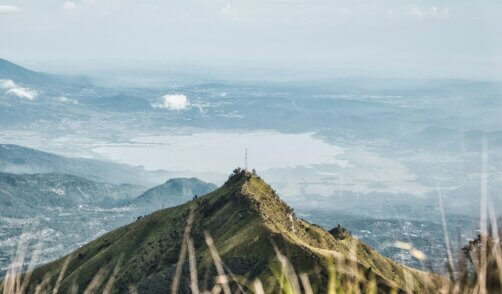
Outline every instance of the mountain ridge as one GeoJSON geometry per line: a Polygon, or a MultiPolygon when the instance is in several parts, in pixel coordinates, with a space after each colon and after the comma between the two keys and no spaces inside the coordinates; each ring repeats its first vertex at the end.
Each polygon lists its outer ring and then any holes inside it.
{"type": "Polygon", "coordinates": [[[106,182],[114,184],[134,184],[149,187],[162,183],[168,176],[167,171],[147,171],[142,168],[113,162],[77,157],[68,157],[31,148],[13,144],[0,144],[0,172],[19,174],[50,173],[55,172],[69,174],[85,178],[93,181],[106,182]]]}
{"type": "Polygon", "coordinates": [[[182,293],[190,293],[192,270],[186,263],[186,248],[192,251],[192,256],[198,276],[196,284],[205,290],[219,286],[252,290],[255,279],[260,279],[268,293],[277,292],[281,286],[285,259],[289,261],[293,272],[307,274],[314,292],[325,291],[330,287],[334,272],[341,279],[353,282],[362,289],[376,287],[381,291],[388,291],[393,288],[400,291],[429,291],[440,282],[437,276],[402,266],[380,255],[363,243],[350,237],[340,241],[320,227],[296,218],[292,209],[276,195],[272,188],[257,176],[246,171],[236,170],[225,184],[213,192],[176,207],[157,211],[133,223],[110,232],[82,247],[66,257],[35,269],[31,276],[32,280],[27,289],[31,293],[46,278],[46,286],[55,285],[60,275],[60,291],[92,287],[92,291],[102,291],[106,287],[111,287],[111,293],[121,293],[133,286],[140,293],[156,293],[169,291],[173,286],[182,293]],[[228,284],[214,279],[221,274],[213,262],[215,254],[213,249],[217,249],[218,258],[223,262],[225,273],[230,280],[228,284]],[[353,271],[344,271],[343,267],[349,265],[353,271]],[[95,275],[100,272],[102,276],[96,281],[95,275]],[[338,266],[335,272],[330,262],[338,266]]]}

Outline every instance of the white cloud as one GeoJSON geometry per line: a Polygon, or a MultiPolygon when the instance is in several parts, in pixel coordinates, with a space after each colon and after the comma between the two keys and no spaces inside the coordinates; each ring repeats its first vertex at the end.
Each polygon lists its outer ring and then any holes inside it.
{"type": "Polygon", "coordinates": [[[27,88],[20,87],[12,80],[0,80],[0,87],[7,90],[5,93],[9,95],[17,96],[18,97],[31,100],[35,99],[38,95],[38,92],[27,88]]]}
{"type": "Polygon", "coordinates": [[[25,88],[13,88],[5,92],[8,94],[31,100],[35,99],[38,95],[39,94],[35,91],[25,88]]]}
{"type": "Polygon", "coordinates": [[[72,99],[62,96],[61,96],[56,99],[59,101],[65,103],[77,104],[80,103],[76,100],[72,99]]]}
{"type": "Polygon", "coordinates": [[[14,82],[13,80],[0,80],[0,86],[5,89],[7,89],[16,88],[17,86],[14,82]]]}
{"type": "Polygon", "coordinates": [[[63,4],[63,8],[68,11],[69,11],[73,10],[77,8],[77,6],[74,2],[70,1],[65,1],[63,4]]]}
{"type": "Polygon", "coordinates": [[[171,95],[166,95],[162,97],[161,97],[160,101],[157,102],[152,104],[152,107],[156,108],[160,108],[174,110],[184,110],[190,105],[186,96],[181,94],[173,94],[171,95]]]}
{"type": "Polygon", "coordinates": [[[0,5],[0,14],[10,14],[15,13],[21,10],[20,9],[20,8],[16,6],[12,5],[0,5]]]}
{"type": "Polygon", "coordinates": [[[413,6],[409,9],[408,14],[418,19],[433,18],[447,18],[450,16],[448,7],[442,8],[438,8],[437,6],[433,6],[428,8],[422,8],[418,6],[413,6]]]}
{"type": "Polygon", "coordinates": [[[236,12],[236,8],[232,7],[228,2],[225,7],[222,10],[222,14],[227,17],[234,18],[235,18],[236,12]]]}

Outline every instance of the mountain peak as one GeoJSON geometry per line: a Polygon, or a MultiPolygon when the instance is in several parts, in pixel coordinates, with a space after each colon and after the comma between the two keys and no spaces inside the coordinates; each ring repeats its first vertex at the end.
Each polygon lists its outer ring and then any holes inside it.
{"type": "Polygon", "coordinates": [[[224,184],[230,183],[234,183],[239,181],[248,179],[252,177],[252,176],[256,176],[256,173],[252,172],[249,172],[248,170],[238,167],[237,169],[236,167],[230,175],[226,183],[224,184]]]}
{"type": "Polygon", "coordinates": [[[258,212],[261,216],[277,225],[280,224],[285,227],[290,228],[295,225],[291,222],[296,219],[292,208],[278,196],[275,190],[260,177],[255,172],[251,172],[238,168],[231,174],[227,183],[236,184],[240,186],[240,190],[238,195],[247,200],[251,208],[258,212]]]}

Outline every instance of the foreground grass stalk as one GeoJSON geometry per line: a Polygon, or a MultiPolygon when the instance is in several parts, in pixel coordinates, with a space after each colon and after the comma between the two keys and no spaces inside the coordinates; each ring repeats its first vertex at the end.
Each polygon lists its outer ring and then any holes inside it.
{"type": "Polygon", "coordinates": [[[56,294],[58,293],[61,282],[63,280],[64,274],[65,274],[69,264],[72,259],[72,255],[68,255],[65,260],[62,268],[59,274],[54,288],[53,289],[52,294],[56,294]]]}
{"type": "Polygon", "coordinates": [[[205,237],[206,243],[208,246],[214,263],[217,270],[218,275],[219,275],[217,279],[219,284],[221,284],[224,292],[226,294],[231,294],[231,292],[230,288],[228,284],[228,279],[225,274],[221,259],[214,245],[214,242],[212,238],[207,231],[204,231],[204,235],[205,237]]]}
{"type": "Polygon", "coordinates": [[[119,258],[109,279],[104,288],[103,293],[104,294],[109,294],[112,292],[113,286],[115,282],[117,276],[121,268],[123,257],[123,253],[119,258]]]}
{"type": "Polygon", "coordinates": [[[278,249],[275,244],[273,244],[276,255],[281,264],[281,283],[285,280],[285,289],[284,289],[286,293],[300,293],[300,288],[297,276],[293,267],[289,261],[278,249]]]}
{"type": "Polygon", "coordinates": [[[481,180],[480,209],[480,227],[481,241],[480,264],[480,270],[478,274],[478,280],[477,284],[479,290],[479,294],[485,294],[486,284],[487,245],[487,205],[488,183],[488,173],[487,175],[488,161],[487,139],[485,136],[482,141],[482,157],[481,180]]]}
{"type": "Polygon", "coordinates": [[[327,291],[328,294],[336,294],[337,292],[337,278],[334,261],[332,257],[330,257],[327,262],[328,266],[328,273],[329,275],[327,291]]]}
{"type": "Polygon", "coordinates": [[[189,259],[190,273],[191,285],[191,289],[193,294],[198,294],[199,292],[198,282],[197,271],[196,263],[195,252],[193,241],[190,237],[187,243],[188,247],[189,259]]]}
{"type": "Polygon", "coordinates": [[[84,291],[83,294],[88,294],[95,293],[101,284],[106,273],[109,269],[109,266],[105,266],[105,267],[100,268],[96,275],[93,278],[87,287],[84,291]]]}
{"type": "Polygon", "coordinates": [[[187,220],[187,224],[185,227],[179,258],[176,267],[175,275],[173,281],[171,289],[171,293],[175,294],[178,290],[179,285],[179,281],[181,277],[181,273],[183,264],[184,264],[188,249],[187,246],[188,241],[194,217],[193,210],[190,210],[190,212],[187,220]]]}
{"type": "Polygon", "coordinates": [[[302,273],[301,275],[300,273],[300,280],[301,280],[304,291],[305,294],[313,294],[313,292],[311,284],[307,274],[306,273],[302,273]]]}
{"type": "Polygon", "coordinates": [[[254,293],[257,294],[265,294],[265,292],[261,280],[257,279],[253,282],[254,293]]]}

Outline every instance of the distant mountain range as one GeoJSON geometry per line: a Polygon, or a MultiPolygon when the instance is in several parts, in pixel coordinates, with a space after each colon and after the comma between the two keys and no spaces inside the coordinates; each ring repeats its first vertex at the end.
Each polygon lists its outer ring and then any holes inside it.
{"type": "Polygon", "coordinates": [[[162,183],[170,175],[165,171],[147,171],[140,167],[136,167],[112,162],[81,158],[74,158],[57,155],[17,145],[7,144],[0,144],[0,172],[24,174],[43,173],[56,173],[69,174],[89,179],[93,181],[104,182],[115,184],[132,184],[150,187],[162,183]]]}
{"type": "Polygon", "coordinates": [[[0,79],[4,79],[13,80],[17,82],[25,83],[30,84],[49,83],[53,83],[61,81],[57,76],[39,72],[33,71],[13,63],[4,59],[0,58],[0,79]]]}
{"type": "Polygon", "coordinates": [[[16,145],[6,144],[0,144],[0,210],[0,216],[23,216],[47,208],[57,207],[64,208],[75,207],[80,204],[87,204],[110,207],[115,206],[131,205],[144,211],[150,212],[165,207],[169,207],[181,204],[192,199],[196,195],[204,195],[217,188],[214,184],[207,183],[195,178],[174,178],[152,188],[145,192],[148,188],[166,178],[168,173],[164,171],[146,171],[141,168],[109,162],[80,158],[70,158],[16,145]]]}
{"type": "Polygon", "coordinates": [[[16,174],[0,173],[0,216],[14,217],[19,218],[32,217],[36,215],[46,215],[52,211],[62,210],[70,208],[76,208],[80,205],[88,205],[104,207],[112,207],[132,199],[144,191],[145,187],[127,184],[117,185],[91,181],[84,178],[71,175],[51,173],[49,174],[16,174]]]}
{"type": "Polygon", "coordinates": [[[90,181],[84,178],[66,174],[51,173],[45,174],[12,174],[0,172],[0,216],[14,217],[19,218],[31,217],[35,215],[46,215],[52,211],[76,208],[80,205],[87,205],[95,207],[111,208],[115,207],[132,206],[137,209],[149,212],[182,204],[190,200],[197,195],[204,195],[216,189],[216,185],[204,182],[195,178],[180,178],[170,179],[165,183],[155,187],[145,192],[146,188],[142,186],[126,184],[117,185],[101,182],[90,181]]]}
{"type": "Polygon", "coordinates": [[[78,76],[58,75],[34,71],[4,59],[0,58],[0,79],[11,80],[17,83],[23,84],[36,85],[41,85],[45,87],[53,85],[77,85],[84,86],[90,84],[89,78],[82,76],[78,76]]]}
{"type": "Polygon", "coordinates": [[[223,289],[224,293],[245,292],[254,292],[257,278],[266,293],[277,293],[288,289],[299,290],[308,286],[315,293],[326,293],[328,289],[347,289],[342,286],[352,285],[365,292],[377,290],[386,294],[394,288],[397,292],[430,293],[438,286],[439,278],[435,275],[408,268],[382,256],[365,244],[347,234],[336,233],[336,237],[319,227],[297,218],[292,210],[275,194],[274,190],[257,176],[248,172],[236,170],[225,184],[213,192],[182,205],[153,213],[131,224],[115,230],[84,246],[67,256],[34,270],[27,288],[27,293],[32,293],[42,286],[50,291],[56,286],[61,293],[69,293],[76,289],[92,293],[126,293],[130,291],[140,293],[190,293],[207,290],[223,289]]]}
{"type": "Polygon", "coordinates": [[[213,184],[204,182],[196,178],[175,178],[167,180],[165,183],[152,188],[130,202],[133,206],[144,208],[154,208],[154,210],[176,206],[192,200],[196,196],[204,195],[216,189],[218,187],[213,184]]]}
{"type": "Polygon", "coordinates": [[[181,204],[190,200],[196,195],[204,195],[216,189],[216,185],[204,182],[195,178],[174,178],[150,189],[144,188],[159,182],[159,177],[166,176],[164,171],[154,172],[146,171],[140,168],[109,162],[80,158],[70,158],[15,145],[5,144],[0,144],[0,204],[0,216],[7,216],[22,217],[32,213],[44,211],[55,207],[64,208],[76,207],[80,204],[87,204],[107,207],[132,206],[148,212],[181,204]]]}

